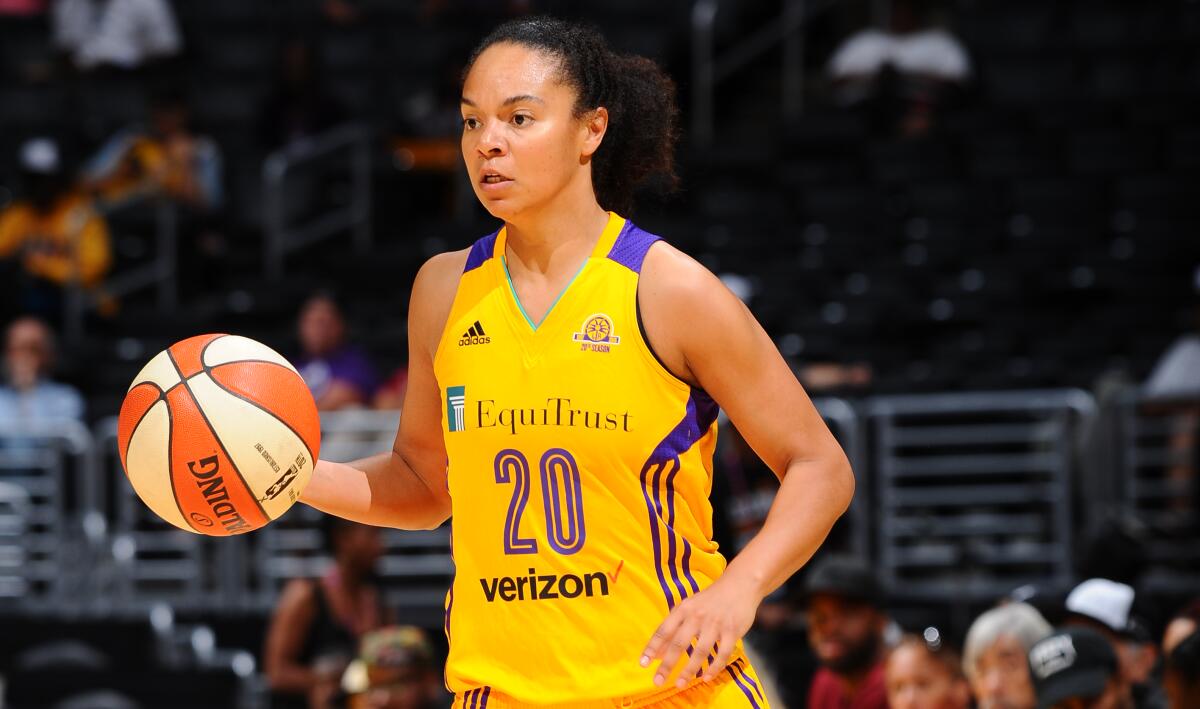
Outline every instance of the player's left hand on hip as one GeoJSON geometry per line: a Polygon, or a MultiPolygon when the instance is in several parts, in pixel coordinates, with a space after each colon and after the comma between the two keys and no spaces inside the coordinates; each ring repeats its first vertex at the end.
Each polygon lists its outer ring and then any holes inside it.
{"type": "Polygon", "coordinates": [[[655,685],[662,685],[685,652],[691,655],[675,683],[680,689],[700,674],[706,660],[712,658],[703,674],[704,681],[712,681],[728,663],[736,645],[752,625],[760,598],[755,592],[739,583],[734,576],[725,575],[719,578],[708,588],[676,605],[655,632],[643,652],[640,665],[647,668],[656,660],[660,660],[654,680],[655,685]]]}

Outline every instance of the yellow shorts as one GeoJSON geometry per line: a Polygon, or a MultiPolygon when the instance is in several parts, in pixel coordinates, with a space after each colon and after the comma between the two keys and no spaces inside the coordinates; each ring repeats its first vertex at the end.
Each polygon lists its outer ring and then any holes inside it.
{"type": "MultiPolygon", "coordinates": [[[[633,709],[692,709],[696,707],[710,707],[718,709],[770,709],[757,676],[745,657],[738,657],[712,682],[697,682],[683,689],[670,688],[654,694],[628,698],[554,705],[574,709],[610,709],[619,707],[633,709]]],[[[486,688],[477,688],[457,695],[453,707],[457,709],[514,709],[530,706],[486,688]]]]}

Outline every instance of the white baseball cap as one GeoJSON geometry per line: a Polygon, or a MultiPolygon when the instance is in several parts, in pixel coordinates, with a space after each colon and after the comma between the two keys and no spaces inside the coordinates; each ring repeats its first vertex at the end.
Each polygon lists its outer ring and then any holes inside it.
{"type": "Polygon", "coordinates": [[[25,141],[20,147],[20,163],[22,167],[30,172],[41,174],[55,173],[61,166],[60,152],[56,142],[50,138],[40,137],[25,141]]]}
{"type": "Polygon", "coordinates": [[[1134,589],[1129,585],[1101,578],[1094,578],[1082,582],[1071,591],[1066,600],[1065,606],[1068,612],[1088,617],[1103,624],[1115,632],[1122,633],[1130,629],[1130,614],[1135,594],[1134,589]]]}

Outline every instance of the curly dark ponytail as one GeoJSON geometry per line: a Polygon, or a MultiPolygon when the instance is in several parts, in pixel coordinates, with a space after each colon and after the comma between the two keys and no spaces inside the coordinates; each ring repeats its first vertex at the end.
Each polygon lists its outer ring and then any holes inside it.
{"type": "Polygon", "coordinates": [[[674,149],[678,134],[679,113],[674,82],[656,63],[646,57],[618,54],[612,50],[603,36],[593,28],[546,17],[526,17],[506,22],[485,37],[472,53],[467,64],[464,77],[481,53],[494,44],[511,43],[542,51],[559,60],[562,81],[576,90],[575,115],[581,116],[598,107],[605,107],[609,115],[608,127],[602,143],[592,158],[592,178],[597,200],[602,208],[625,214],[632,208],[635,189],[654,179],[669,188],[677,187],[678,179],[674,171],[674,149]]]}

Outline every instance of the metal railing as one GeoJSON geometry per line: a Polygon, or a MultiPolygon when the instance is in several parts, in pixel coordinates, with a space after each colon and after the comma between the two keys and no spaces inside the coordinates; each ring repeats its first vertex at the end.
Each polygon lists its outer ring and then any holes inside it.
{"type": "MultiPolygon", "coordinates": [[[[813,400],[852,462],[860,486],[848,516],[851,551],[875,560],[886,585],[897,598],[967,603],[996,597],[1027,581],[1061,586],[1071,583],[1072,534],[1100,513],[1072,502],[1100,483],[1082,456],[1100,453],[1116,459],[1112,500],[1152,529],[1148,552],[1154,588],[1170,591],[1200,586],[1195,570],[1197,539],[1196,483],[1194,450],[1179,448],[1179,436],[1200,434],[1198,420],[1181,429],[1177,410],[1151,409],[1133,393],[1102,411],[1121,428],[1087,439],[1081,434],[1099,414],[1091,395],[1078,389],[876,397],[854,402],[828,397],[813,400]],[[1190,476],[1169,477],[1168,468],[1181,461],[1192,465],[1190,476]]],[[[135,497],[116,456],[116,422],[109,418],[92,430],[75,423],[36,428],[0,427],[0,487],[23,491],[0,502],[0,606],[99,615],[144,613],[156,603],[169,602],[180,612],[265,612],[287,579],[317,575],[327,562],[319,534],[320,514],[300,504],[258,533],[216,540],[178,530],[157,518],[135,497]],[[20,574],[12,573],[12,559],[21,560],[20,574]]],[[[385,530],[380,572],[390,601],[415,622],[434,621],[453,570],[447,529],[424,532],[385,530]]],[[[399,413],[363,411],[322,415],[322,458],[346,461],[390,449],[399,413]]]]}
{"type": "Polygon", "coordinates": [[[1200,587],[1200,400],[1168,401],[1148,398],[1137,392],[1128,392],[1117,401],[1118,413],[1114,418],[1118,465],[1117,484],[1118,506],[1125,517],[1137,520],[1145,529],[1145,560],[1151,568],[1144,582],[1145,588],[1174,593],[1195,593],[1200,587]]]}
{"type": "Polygon", "coordinates": [[[371,245],[370,132],[366,125],[350,123],[332,129],[322,135],[297,141],[269,155],[263,163],[262,174],[264,193],[264,274],[273,281],[283,277],[285,257],[290,253],[344,231],[352,231],[354,246],[361,253],[367,251],[371,245]],[[343,208],[331,210],[307,223],[299,225],[288,225],[288,201],[287,179],[308,166],[320,166],[323,160],[343,152],[347,159],[350,175],[350,199],[343,208]]]}
{"type": "Polygon", "coordinates": [[[75,279],[68,288],[64,300],[64,337],[70,341],[78,341],[85,333],[85,319],[88,313],[101,307],[103,298],[117,299],[151,287],[156,288],[158,309],[164,313],[173,313],[177,305],[177,279],[178,207],[166,197],[121,206],[117,211],[151,204],[155,212],[154,225],[155,256],[151,261],[122,271],[105,279],[101,288],[94,290],[85,288],[75,279]]]}
{"type": "Polygon", "coordinates": [[[992,600],[1026,582],[1065,586],[1071,579],[1072,519],[1072,480],[1076,469],[1080,434],[1097,414],[1093,396],[1081,390],[1050,390],[1046,391],[989,392],[877,397],[867,403],[871,420],[879,567],[885,586],[906,597],[964,603],[992,600]]]}
{"type": "Polygon", "coordinates": [[[717,18],[721,3],[717,0],[699,0],[692,6],[691,21],[692,47],[692,139],[697,147],[709,147],[714,139],[715,88],[719,84],[777,45],[782,44],[781,83],[781,107],[784,118],[796,118],[803,110],[804,77],[803,68],[803,28],[808,18],[833,3],[828,0],[784,0],[781,15],[718,55],[715,48],[717,18]]]}

